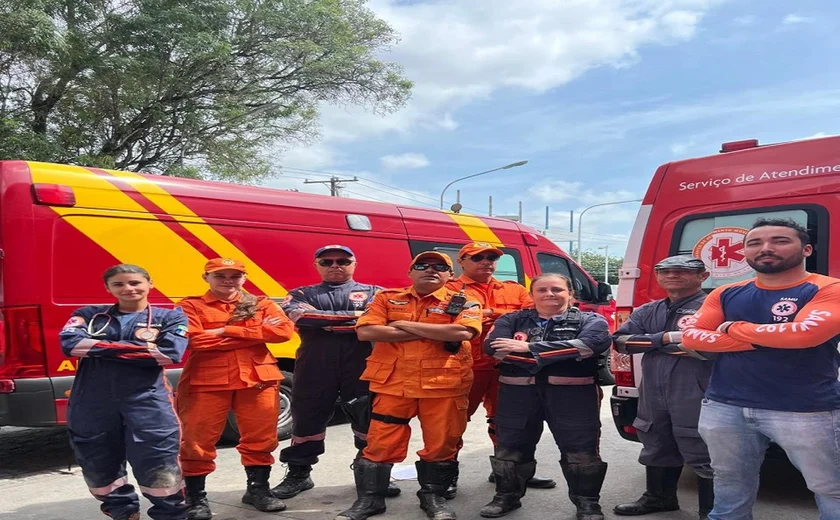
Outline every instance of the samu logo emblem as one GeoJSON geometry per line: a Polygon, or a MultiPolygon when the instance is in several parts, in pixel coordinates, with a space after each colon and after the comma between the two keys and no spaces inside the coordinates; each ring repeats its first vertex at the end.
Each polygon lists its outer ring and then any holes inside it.
{"type": "Polygon", "coordinates": [[[771,311],[774,316],[784,317],[789,316],[795,313],[798,309],[796,303],[789,301],[780,301],[772,306],[771,311]]]}

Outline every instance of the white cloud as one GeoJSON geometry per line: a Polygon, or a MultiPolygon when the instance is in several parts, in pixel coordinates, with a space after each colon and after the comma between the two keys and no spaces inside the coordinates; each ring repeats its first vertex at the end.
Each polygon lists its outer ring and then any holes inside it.
{"type": "Polygon", "coordinates": [[[403,41],[382,58],[400,63],[409,79],[415,82],[412,98],[402,110],[384,117],[372,114],[359,107],[342,108],[331,106],[322,107],[323,142],[330,144],[356,141],[390,132],[407,135],[414,131],[450,131],[458,127],[455,111],[473,101],[486,98],[500,89],[513,88],[539,93],[562,86],[595,67],[625,67],[638,60],[640,49],[648,45],[666,45],[693,39],[704,14],[726,0],[671,0],[664,2],[645,0],[590,0],[586,2],[562,2],[555,0],[482,0],[482,9],[476,9],[474,1],[465,0],[407,3],[390,0],[372,0],[369,7],[398,31],[403,41]]]}
{"type": "Polygon", "coordinates": [[[808,23],[813,20],[810,18],[795,14],[788,14],[783,18],[782,23],[785,25],[792,25],[797,24],[808,23]]]}
{"type": "Polygon", "coordinates": [[[405,153],[397,155],[387,155],[380,158],[383,167],[389,170],[400,169],[418,169],[427,167],[430,163],[428,159],[422,154],[418,153],[405,153]]]}
{"type": "Polygon", "coordinates": [[[696,144],[693,142],[682,142],[678,143],[674,143],[670,146],[670,150],[673,155],[678,156],[683,156],[691,147],[696,144]]]}

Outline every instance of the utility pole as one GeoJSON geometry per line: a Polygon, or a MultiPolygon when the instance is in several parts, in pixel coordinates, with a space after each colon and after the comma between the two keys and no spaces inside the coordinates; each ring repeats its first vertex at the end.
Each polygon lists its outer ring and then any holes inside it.
{"type": "Polygon", "coordinates": [[[304,180],[304,184],[329,184],[330,186],[331,196],[336,197],[338,196],[338,189],[344,187],[340,185],[340,183],[349,182],[358,182],[358,178],[354,176],[352,179],[341,179],[337,177],[333,176],[328,180],[316,181],[304,180]]]}
{"type": "Polygon", "coordinates": [[[493,216],[493,201],[492,196],[493,195],[489,196],[489,213],[488,211],[489,216],[493,216]]]}
{"type": "Polygon", "coordinates": [[[522,201],[519,201],[518,206],[518,222],[521,223],[522,223],[523,213],[522,205],[522,201]]]}
{"type": "MultiPolygon", "coordinates": [[[[574,233],[574,212],[572,209],[570,212],[570,233],[574,233]]],[[[573,248],[573,242],[571,239],[569,242],[569,254],[572,254],[573,248]]],[[[578,247],[580,247],[580,244],[578,244],[578,247]]]]}

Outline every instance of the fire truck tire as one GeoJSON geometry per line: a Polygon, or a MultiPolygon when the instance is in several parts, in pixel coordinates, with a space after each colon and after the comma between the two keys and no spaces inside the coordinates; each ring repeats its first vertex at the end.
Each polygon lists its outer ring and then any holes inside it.
{"type": "MultiPolygon", "coordinates": [[[[293,378],[293,373],[282,371],[284,378],[279,387],[280,401],[280,411],[277,423],[277,430],[278,440],[286,440],[291,436],[293,423],[291,413],[291,409],[293,378]]],[[[231,411],[228,416],[227,423],[221,439],[226,444],[234,444],[238,443],[239,437],[239,432],[234,415],[231,411]]]]}
{"type": "Polygon", "coordinates": [[[610,386],[615,384],[615,379],[610,369],[611,357],[608,350],[607,354],[603,358],[603,362],[599,368],[599,381],[602,386],[610,386]]]}

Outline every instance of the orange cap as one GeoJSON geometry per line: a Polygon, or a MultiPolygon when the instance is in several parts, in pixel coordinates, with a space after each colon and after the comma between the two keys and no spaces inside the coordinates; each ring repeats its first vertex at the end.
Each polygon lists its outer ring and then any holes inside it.
{"type": "Polygon", "coordinates": [[[459,252],[459,258],[463,258],[466,256],[470,256],[484,252],[491,251],[501,256],[505,253],[497,247],[485,242],[474,242],[463,246],[459,252]]]}
{"type": "Polygon", "coordinates": [[[447,264],[453,270],[453,263],[450,257],[443,253],[435,251],[427,251],[421,253],[414,257],[412,261],[411,265],[418,263],[421,259],[427,258],[431,259],[432,258],[440,260],[447,264]]]}
{"type": "Polygon", "coordinates": [[[240,261],[226,258],[216,258],[208,261],[205,265],[204,269],[206,273],[209,273],[227,269],[240,271],[244,273],[246,272],[245,264],[240,261]]]}

